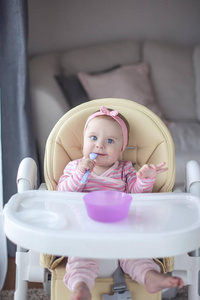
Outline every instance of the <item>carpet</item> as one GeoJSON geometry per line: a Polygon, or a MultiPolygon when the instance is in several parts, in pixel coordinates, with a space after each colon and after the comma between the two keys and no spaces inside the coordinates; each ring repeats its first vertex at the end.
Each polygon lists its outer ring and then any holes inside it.
{"type": "MultiPolygon", "coordinates": [[[[43,289],[28,289],[28,295],[27,300],[50,300],[50,296],[46,294],[45,294],[43,289]]],[[[10,290],[3,290],[1,291],[0,292],[0,300],[13,300],[14,298],[14,291],[10,290]]],[[[188,298],[187,287],[182,287],[184,288],[180,289],[177,295],[173,300],[187,300],[188,298]]],[[[172,300],[170,299],[164,299],[167,300],[172,300]]]]}
{"type": "MultiPolygon", "coordinates": [[[[45,294],[43,289],[28,289],[28,291],[27,300],[50,300],[50,296],[45,294]]],[[[0,292],[0,300],[13,300],[14,298],[14,291],[12,290],[3,290],[1,291],[0,292]]]]}

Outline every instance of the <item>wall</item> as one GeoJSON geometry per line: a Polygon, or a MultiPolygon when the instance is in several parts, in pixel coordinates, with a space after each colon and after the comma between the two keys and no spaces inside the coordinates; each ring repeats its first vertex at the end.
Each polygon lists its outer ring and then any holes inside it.
{"type": "Polygon", "coordinates": [[[32,55],[52,51],[59,51],[84,45],[123,39],[133,39],[142,40],[150,38],[191,45],[200,43],[200,0],[55,0],[28,0],[29,10],[29,54],[32,55]]]}

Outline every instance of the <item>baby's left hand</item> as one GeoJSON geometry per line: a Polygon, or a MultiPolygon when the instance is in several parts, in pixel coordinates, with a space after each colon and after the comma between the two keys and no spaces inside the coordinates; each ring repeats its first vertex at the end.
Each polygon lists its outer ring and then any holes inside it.
{"type": "Polygon", "coordinates": [[[148,178],[154,178],[159,174],[168,170],[168,169],[166,166],[164,169],[165,162],[163,162],[157,165],[149,165],[145,164],[137,173],[137,177],[141,179],[148,178]]]}

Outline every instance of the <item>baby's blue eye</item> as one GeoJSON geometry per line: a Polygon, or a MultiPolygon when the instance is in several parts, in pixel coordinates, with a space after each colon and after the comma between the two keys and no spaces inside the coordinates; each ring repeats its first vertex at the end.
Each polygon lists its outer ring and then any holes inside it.
{"type": "Polygon", "coordinates": [[[91,136],[92,141],[93,140],[97,140],[97,137],[95,136],[91,136]]]}
{"type": "Polygon", "coordinates": [[[111,143],[109,144],[114,143],[113,139],[109,139],[111,138],[107,139],[107,143],[111,143]]]}

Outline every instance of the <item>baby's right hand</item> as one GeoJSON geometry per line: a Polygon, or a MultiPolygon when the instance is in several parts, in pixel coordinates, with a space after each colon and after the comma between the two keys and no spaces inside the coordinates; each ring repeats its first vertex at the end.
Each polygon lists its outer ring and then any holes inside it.
{"type": "Polygon", "coordinates": [[[95,164],[95,161],[88,158],[84,158],[86,159],[81,160],[78,166],[78,168],[81,172],[85,173],[88,169],[91,173],[93,169],[95,164]]]}

